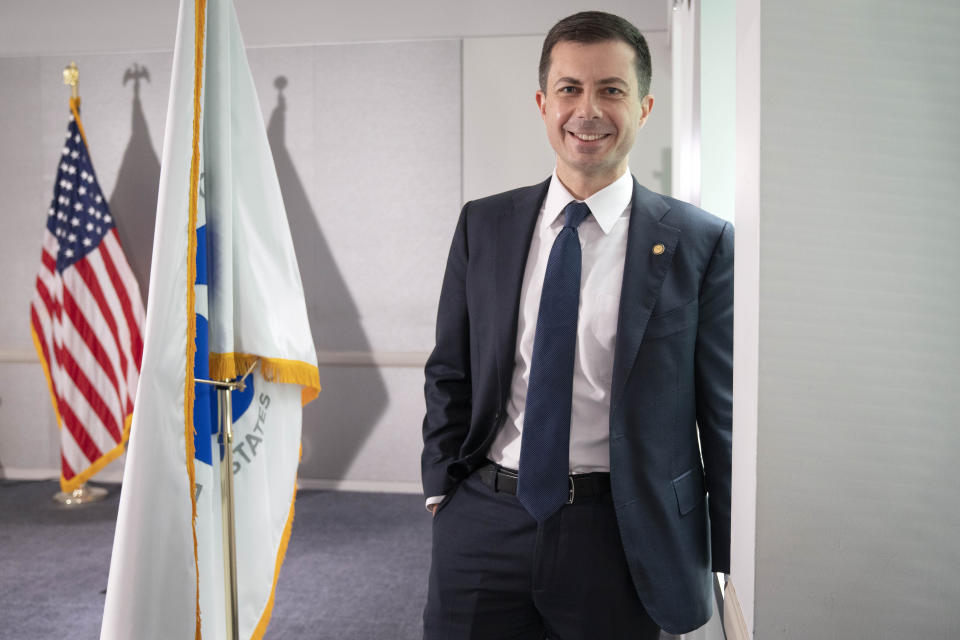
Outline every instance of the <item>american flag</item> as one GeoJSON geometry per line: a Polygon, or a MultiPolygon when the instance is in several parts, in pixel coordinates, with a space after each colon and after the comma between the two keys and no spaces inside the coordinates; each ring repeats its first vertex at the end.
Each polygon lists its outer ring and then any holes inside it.
{"type": "Polygon", "coordinates": [[[137,282],[122,251],[113,220],[94,173],[79,117],[77,101],[71,99],[71,112],[66,139],[61,153],[51,206],[48,210],[41,257],[31,309],[31,327],[35,345],[45,371],[60,429],[61,453],[61,488],[69,493],[121,454],[128,435],[141,364],[144,311],[137,282]]]}

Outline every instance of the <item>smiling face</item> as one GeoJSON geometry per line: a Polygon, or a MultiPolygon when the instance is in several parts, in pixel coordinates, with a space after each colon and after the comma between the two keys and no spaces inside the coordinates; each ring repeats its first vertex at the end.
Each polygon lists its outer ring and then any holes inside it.
{"type": "Polygon", "coordinates": [[[563,41],[557,43],[550,53],[550,65],[545,88],[537,91],[537,103],[545,124],[548,138],[557,156],[557,174],[561,181],[576,197],[585,198],[613,182],[623,174],[638,130],[644,123],[652,107],[652,96],[640,96],[634,62],[634,50],[621,40],[608,40],[594,43],[563,41]]]}

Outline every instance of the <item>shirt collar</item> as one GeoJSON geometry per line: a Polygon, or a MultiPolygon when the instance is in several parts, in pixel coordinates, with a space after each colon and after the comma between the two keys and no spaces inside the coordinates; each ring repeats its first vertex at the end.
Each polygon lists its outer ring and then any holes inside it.
{"type": "MultiPolygon", "coordinates": [[[[617,219],[627,211],[632,199],[633,189],[633,182],[632,175],[628,168],[623,175],[612,183],[589,197],[584,201],[588,205],[593,216],[605,234],[609,233],[617,219]]],[[[551,225],[562,213],[567,204],[576,199],[569,192],[557,177],[556,170],[554,170],[543,206],[543,224],[551,225]]]]}

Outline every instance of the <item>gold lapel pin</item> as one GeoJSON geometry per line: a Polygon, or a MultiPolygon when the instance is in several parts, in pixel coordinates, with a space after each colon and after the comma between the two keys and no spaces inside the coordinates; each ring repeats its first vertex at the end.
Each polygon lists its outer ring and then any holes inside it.
{"type": "Polygon", "coordinates": [[[664,253],[665,252],[665,248],[664,244],[660,243],[659,243],[655,245],[654,244],[652,251],[654,255],[658,255],[658,256],[664,253]]]}

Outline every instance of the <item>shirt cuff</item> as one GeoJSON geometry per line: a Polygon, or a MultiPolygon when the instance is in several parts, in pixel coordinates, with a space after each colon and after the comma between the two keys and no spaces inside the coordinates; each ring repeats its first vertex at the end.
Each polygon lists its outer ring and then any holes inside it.
{"type": "Polygon", "coordinates": [[[425,507],[429,512],[431,506],[438,504],[443,501],[446,495],[442,495],[438,496],[434,496],[426,498],[425,507]]]}

